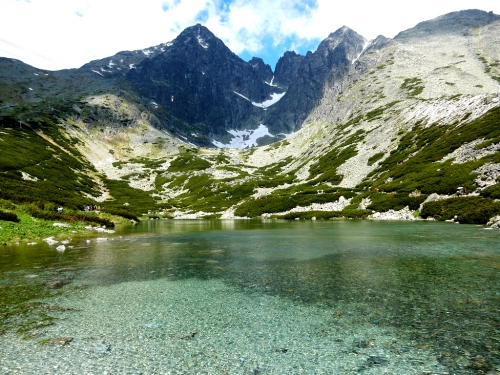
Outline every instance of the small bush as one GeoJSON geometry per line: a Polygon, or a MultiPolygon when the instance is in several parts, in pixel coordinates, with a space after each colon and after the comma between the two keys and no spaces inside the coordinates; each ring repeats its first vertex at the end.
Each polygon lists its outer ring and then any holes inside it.
{"type": "Polygon", "coordinates": [[[20,220],[15,213],[5,212],[0,210],[0,220],[14,222],[18,223],[20,220]]]}
{"type": "Polygon", "coordinates": [[[368,161],[367,165],[370,166],[374,164],[376,162],[384,157],[384,152],[380,152],[375,154],[371,157],[368,159],[368,161]]]}
{"type": "Polygon", "coordinates": [[[211,167],[211,164],[207,161],[194,155],[193,155],[187,153],[175,159],[170,163],[169,170],[171,172],[177,172],[196,171],[203,170],[211,167]]]}

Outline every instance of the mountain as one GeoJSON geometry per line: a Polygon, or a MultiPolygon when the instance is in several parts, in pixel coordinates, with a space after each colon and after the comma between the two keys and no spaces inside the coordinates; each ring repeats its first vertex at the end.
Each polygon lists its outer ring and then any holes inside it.
{"type": "Polygon", "coordinates": [[[206,28],[198,24],[183,31],[164,52],[150,59],[144,60],[128,72],[126,77],[132,88],[139,96],[166,108],[169,114],[182,122],[187,130],[183,136],[191,139],[190,135],[207,140],[207,146],[212,139],[229,140],[229,130],[255,129],[263,120],[265,112],[258,104],[270,99],[273,94],[281,92],[278,88],[268,85],[273,76],[270,67],[266,67],[261,60],[254,59],[249,62],[245,62],[227,48],[221,40],[217,38],[206,28]]]}
{"type": "MultiPolygon", "coordinates": [[[[291,133],[301,128],[304,121],[323,95],[325,91],[338,88],[342,83],[351,65],[359,56],[367,43],[366,39],[347,27],[342,27],[322,41],[314,53],[310,52],[304,57],[299,59],[295,56],[289,54],[278,62],[281,74],[282,66],[282,61],[289,61],[298,65],[295,73],[294,68],[290,69],[291,83],[288,87],[286,95],[274,106],[270,110],[266,123],[272,130],[291,133]]],[[[283,79],[278,76],[278,82],[283,79]]]]}
{"type": "Polygon", "coordinates": [[[462,222],[483,223],[500,213],[500,144],[500,119],[498,89],[500,78],[500,16],[474,10],[450,13],[421,23],[392,39],[380,36],[370,42],[346,26],[330,34],[315,50],[303,56],[286,51],[273,71],[257,56],[247,62],[235,55],[208,29],[198,24],[185,30],[173,41],[142,51],[125,52],[70,70],[47,72],[11,59],[0,59],[0,145],[12,145],[0,154],[0,198],[27,202],[33,196],[48,196],[64,205],[79,199],[103,201],[108,209],[127,210],[139,214],[151,209],[172,217],[269,217],[273,215],[286,218],[371,217],[458,219],[462,222]],[[37,195],[38,188],[52,193],[37,195]],[[19,198],[20,191],[30,191],[19,198]]]}

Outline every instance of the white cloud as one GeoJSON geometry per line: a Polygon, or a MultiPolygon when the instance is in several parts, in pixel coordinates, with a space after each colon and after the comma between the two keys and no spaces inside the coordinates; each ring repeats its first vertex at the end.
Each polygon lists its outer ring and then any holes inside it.
{"type": "Polygon", "coordinates": [[[51,69],[78,67],[91,60],[110,56],[122,50],[142,49],[172,40],[185,28],[200,22],[205,25],[228,45],[231,50],[238,54],[245,52],[258,55],[271,48],[275,54],[280,54],[292,46],[299,49],[308,45],[315,45],[341,26],[346,25],[371,40],[380,34],[390,37],[421,22],[449,12],[464,9],[476,8],[500,14],[500,2],[496,0],[456,0],[452,2],[424,0],[417,2],[403,2],[399,0],[360,0],[356,1],[322,0],[150,0],[119,2],[112,0],[0,0],[0,55],[18,58],[37,67],[51,69]]]}

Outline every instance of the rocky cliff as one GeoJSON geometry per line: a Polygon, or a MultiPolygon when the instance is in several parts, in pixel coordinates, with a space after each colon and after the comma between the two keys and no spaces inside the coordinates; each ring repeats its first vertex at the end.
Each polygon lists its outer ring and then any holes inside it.
{"type": "Polygon", "coordinates": [[[343,83],[353,61],[357,59],[363,50],[367,41],[361,36],[346,26],[329,35],[320,45],[314,53],[310,52],[303,58],[286,53],[282,60],[278,63],[279,71],[277,82],[289,83],[286,95],[274,106],[270,110],[265,123],[276,132],[291,133],[300,129],[304,121],[326,91],[334,89],[338,92],[343,83]]]}
{"type": "MultiPolygon", "coordinates": [[[[254,59],[249,62],[245,62],[232,52],[206,28],[200,25],[196,25],[185,30],[160,54],[150,59],[145,59],[126,74],[132,89],[144,100],[156,103],[175,119],[183,123],[184,130],[181,134],[187,139],[200,143],[196,138],[205,139],[207,146],[213,139],[225,141],[229,139],[229,130],[256,129],[263,121],[265,111],[258,104],[270,99],[272,94],[281,90],[268,84],[272,78],[272,70],[260,60],[254,59]]],[[[178,123],[169,124],[169,130],[177,131],[178,123]]]]}

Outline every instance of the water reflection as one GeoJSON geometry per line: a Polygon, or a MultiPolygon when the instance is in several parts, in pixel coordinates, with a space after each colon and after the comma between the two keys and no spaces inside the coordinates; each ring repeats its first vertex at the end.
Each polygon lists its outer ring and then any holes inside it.
{"type": "MultiPolygon", "coordinates": [[[[278,297],[299,305],[317,307],[331,311],[333,321],[343,316],[352,325],[367,324],[398,329],[401,335],[408,336],[423,348],[433,348],[441,364],[457,374],[469,374],[493,371],[500,366],[500,299],[498,295],[500,288],[500,232],[486,231],[474,226],[456,226],[438,223],[385,223],[337,221],[331,222],[231,221],[190,220],[186,221],[146,221],[137,226],[118,228],[119,235],[106,241],[83,241],[65,254],[59,254],[45,244],[36,249],[8,249],[1,261],[2,270],[31,270],[35,267],[60,267],[69,266],[80,269],[75,281],[96,286],[102,286],[139,281],[164,279],[174,281],[191,279],[204,280],[216,279],[245,295],[278,297]]],[[[360,342],[360,346],[371,344],[360,342]]]]}

